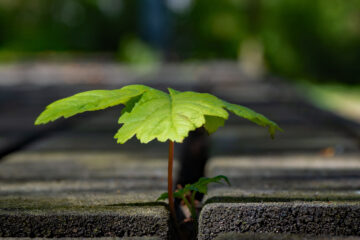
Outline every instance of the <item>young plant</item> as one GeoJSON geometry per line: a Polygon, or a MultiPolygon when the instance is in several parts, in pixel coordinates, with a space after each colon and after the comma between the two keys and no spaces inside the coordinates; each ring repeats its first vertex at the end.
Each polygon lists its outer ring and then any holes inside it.
{"type": "Polygon", "coordinates": [[[159,90],[143,85],[129,85],[120,89],[112,90],[95,90],[83,92],[54,102],[46,107],[46,108],[35,121],[35,125],[44,124],[58,119],[61,117],[67,118],[82,112],[99,110],[114,106],[121,104],[125,105],[118,121],[122,126],[115,135],[118,143],[124,143],[135,135],[139,139],[141,143],[147,143],[155,139],[161,142],[169,141],[168,174],[168,193],[170,210],[173,216],[175,216],[172,179],[172,175],[174,148],[174,142],[182,142],[189,132],[203,126],[209,133],[213,133],[221,126],[223,126],[225,121],[229,115],[227,111],[231,112],[238,116],[245,118],[263,127],[267,127],[272,138],[277,130],[281,130],[278,125],[264,116],[245,107],[227,102],[207,93],[188,92],[181,92],[168,88],[169,94],[159,90]]]}
{"type": "MultiPolygon", "coordinates": [[[[192,184],[186,184],[184,188],[178,189],[173,193],[174,197],[182,200],[189,210],[195,226],[196,226],[197,216],[196,210],[195,199],[196,193],[198,193],[207,194],[208,188],[208,184],[213,183],[221,183],[221,180],[223,180],[229,185],[231,184],[230,183],[227,177],[222,175],[218,175],[218,176],[211,178],[203,177],[201,178],[196,182],[192,184]],[[190,196],[190,202],[188,199],[189,194],[190,196]]],[[[169,198],[169,196],[168,192],[164,192],[156,201],[165,200],[169,198]]]]}

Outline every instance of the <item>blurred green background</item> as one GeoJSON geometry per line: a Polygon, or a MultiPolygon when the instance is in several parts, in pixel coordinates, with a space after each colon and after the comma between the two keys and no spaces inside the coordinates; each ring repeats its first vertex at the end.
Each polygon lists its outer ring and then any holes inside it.
{"type": "Polygon", "coordinates": [[[102,55],[106,59],[129,63],[160,61],[194,61],[218,59],[225,59],[241,61],[255,71],[268,72],[291,79],[308,79],[319,82],[339,82],[349,84],[358,84],[360,79],[360,0],[352,0],[220,0],[75,0],[0,0],[0,61],[8,61],[54,55],[69,57],[75,56],[102,55]]]}

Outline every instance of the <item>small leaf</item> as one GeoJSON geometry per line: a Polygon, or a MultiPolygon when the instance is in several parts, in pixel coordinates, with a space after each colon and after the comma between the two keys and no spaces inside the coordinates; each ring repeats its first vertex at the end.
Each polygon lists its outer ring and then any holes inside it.
{"type": "MultiPolygon", "coordinates": [[[[229,185],[231,184],[230,183],[227,177],[222,175],[219,175],[212,178],[203,177],[198,180],[198,181],[192,184],[186,184],[184,188],[178,189],[173,193],[174,198],[177,198],[181,199],[192,191],[199,192],[205,194],[207,194],[208,188],[208,184],[213,183],[221,183],[221,180],[223,180],[229,185]]],[[[164,200],[168,199],[168,192],[163,192],[160,196],[156,201],[164,200]]]]}
{"type": "Polygon", "coordinates": [[[221,183],[221,180],[224,180],[229,186],[230,184],[230,183],[227,177],[222,175],[221,175],[211,178],[204,177],[200,178],[197,182],[192,184],[188,186],[188,190],[189,189],[192,191],[201,192],[199,193],[207,194],[208,188],[208,184],[213,183],[221,183]]]}
{"type": "MultiPolygon", "coordinates": [[[[181,189],[177,189],[174,193],[173,191],[173,196],[176,198],[182,199],[183,196],[190,192],[191,191],[187,188],[183,188],[181,189]]],[[[160,196],[156,201],[164,200],[168,199],[168,192],[165,192],[160,195],[160,196]]]]}
{"type": "Polygon", "coordinates": [[[159,198],[158,197],[156,201],[164,200],[168,199],[168,192],[165,192],[161,194],[159,198]]]}
{"type": "Polygon", "coordinates": [[[216,182],[219,182],[222,178],[230,187],[231,185],[231,184],[229,180],[226,176],[222,175],[219,175],[213,178],[217,178],[215,179],[219,181],[216,182]]]}
{"type": "Polygon", "coordinates": [[[186,189],[180,189],[176,190],[173,194],[175,198],[183,199],[181,198],[188,193],[188,190],[186,189]]]}

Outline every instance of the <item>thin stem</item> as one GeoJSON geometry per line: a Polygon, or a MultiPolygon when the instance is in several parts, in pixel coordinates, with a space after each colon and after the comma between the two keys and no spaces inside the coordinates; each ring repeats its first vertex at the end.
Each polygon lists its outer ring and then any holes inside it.
{"type": "Polygon", "coordinates": [[[185,196],[183,197],[182,198],[182,199],[187,207],[189,208],[193,221],[196,222],[197,219],[196,212],[195,208],[192,206],[191,205],[188,200],[187,200],[185,196]]]}
{"type": "Polygon", "coordinates": [[[191,205],[196,209],[195,203],[195,199],[196,193],[194,190],[191,195],[191,200],[190,198],[191,202],[191,205]]]}
{"type": "Polygon", "coordinates": [[[193,191],[191,195],[190,202],[191,200],[192,210],[192,216],[193,220],[196,233],[197,233],[198,229],[197,218],[197,210],[195,205],[195,201],[196,191],[193,191]]]}
{"type": "Polygon", "coordinates": [[[168,195],[170,211],[174,219],[176,220],[176,216],[175,211],[173,193],[173,178],[172,174],[173,170],[173,166],[174,148],[174,143],[173,141],[169,141],[169,147],[168,166],[168,195]]]}

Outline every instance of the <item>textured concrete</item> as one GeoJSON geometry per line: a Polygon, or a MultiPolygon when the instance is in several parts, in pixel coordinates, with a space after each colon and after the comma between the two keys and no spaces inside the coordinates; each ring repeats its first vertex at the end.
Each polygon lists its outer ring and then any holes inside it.
{"type": "MultiPolygon", "coordinates": [[[[356,206],[360,196],[359,125],[349,126],[332,115],[321,111],[305,103],[293,89],[282,82],[269,79],[255,79],[245,75],[237,63],[174,64],[159,66],[144,73],[124,66],[111,63],[29,63],[0,66],[0,108],[3,115],[0,119],[0,154],[3,158],[0,164],[0,218],[3,233],[13,232],[20,236],[65,236],[83,237],[141,235],[158,235],[162,238],[171,231],[166,206],[153,201],[166,190],[167,154],[167,144],[155,142],[144,145],[134,139],[123,145],[117,145],[113,137],[119,126],[116,122],[122,108],[118,107],[99,112],[84,113],[76,117],[42,126],[33,127],[34,119],[46,105],[55,100],[82,91],[94,89],[111,89],[120,88],[125,84],[142,83],[162,89],[170,87],[180,90],[190,90],[210,92],[224,99],[250,107],[279,123],[285,132],[277,135],[275,140],[270,139],[266,130],[246,120],[231,116],[224,127],[211,136],[213,157],[207,172],[208,177],[220,174],[229,176],[232,183],[232,188],[214,184],[210,188],[206,203],[218,203],[219,209],[227,209],[234,204],[239,207],[232,208],[227,219],[220,218],[216,208],[208,219],[215,227],[210,226],[209,230],[228,231],[225,227],[232,223],[234,215],[241,209],[253,216],[252,221],[261,220],[260,213],[247,211],[244,205],[264,206],[261,211],[270,212],[267,218],[273,222],[272,226],[259,225],[267,229],[273,226],[283,229],[286,224],[272,212],[275,208],[272,204],[284,206],[277,208],[280,212],[288,206],[294,206],[294,201],[306,201],[308,205],[324,205],[339,201],[343,204],[356,206]]],[[[286,222],[296,221],[299,231],[312,225],[296,217],[290,218],[286,222]]],[[[325,214],[339,210],[338,204],[334,204],[334,208],[326,208],[325,214]]],[[[306,215],[302,210],[307,208],[293,209],[300,216],[306,215]]],[[[357,216],[349,216],[348,222],[355,222],[357,216]]],[[[204,217],[208,208],[215,204],[207,204],[204,209],[204,217]]],[[[343,224],[337,221],[339,230],[344,230],[343,224]]],[[[178,167],[175,163],[175,174],[178,167]]]]}
{"type": "Polygon", "coordinates": [[[204,240],[213,239],[221,233],[234,232],[241,232],[289,233],[323,235],[342,235],[346,236],[353,235],[360,235],[360,203],[344,203],[346,202],[337,203],[333,202],[329,203],[312,203],[292,202],[290,203],[221,203],[207,204],[201,211],[199,222],[199,239],[204,240]]]}
{"type": "Polygon", "coordinates": [[[0,237],[95,237],[154,236],[163,239],[168,239],[172,231],[169,214],[165,203],[156,203],[155,201],[160,194],[166,190],[166,160],[150,159],[146,161],[123,154],[97,152],[91,153],[76,152],[66,153],[53,152],[51,153],[23,153],[9,155],[1,164],[0,173],[0,237]]]}
{"type": "Polygon", "coordinates": [[[300,235],[288,234],[273,234],[251,233],[247,233],[243,234],[237,233],[228,233],[226,234],[220,234],[217,238],[216,236],[215,240],[359,240],[360,238],[360,237],[347,237],[341,236],[343,237],[322,236],[300,235]]]}
{"type": "MultiPolygon", "coordinates": [[[[98,240],[161,240],[161,238],[155,237],[100,237],[90,238],[86,238],[80,237],[82,238],[56,238],[59,240],[77,240],[81,239],[84,240],[91,240],[89,239],[98,240]]],[[[18,238],[0,238],[2,240],[46,240],[49,238],[29,238],[22,237],[18,238]]]]}
{"type": "Polygon", "coordinates": [[[287,190],[244,190],[237,188],[230,187],[228,188],[222,188],[214,189],[210,190],[208,194],[204,197],[203,201],[205,204],[212,203],[230,203],[263,202],[290,202],[295,201],[318,202],[320,201],[325,202],[339,201],[352,202],[360,202],[360,191],[309,191],[287,190]]]}
{"type": "Polygon", "coordinates": [[[170,222],[170,216],[166,206],[159,203],[133,203],[129,204],[117,203],[107,204],[103,199],[100,201],[82,199],[71,198],[65,199],[47,197],[41,198],[40,197],[26,198],[4,197],[0,199],[0,237],[89,237],[108,237],[147,236],[155,236],[163,239],[167,239],[171,233],[170,222]]]}
{"type": "MultiPolygon", "coordinates": [[[[0,180],[9,183],[36,181],[44,181],[44,183],[61,180],[65,181],[78,180],[111,180],[120,184],[131,184],[125,179],[142,180],[147,180],[155,188],[162,189],[162,183],[166,184],[167,164],[167,158],[147,157],[123,153],[99,152],[86,152],[82,151],[62,152],[51,151],[53,152],[22,153],[14,154],[7,156],[1,164],[0,173],[0,180]]],[[[149,189],[150,185],[143,188],[149,189]]],[[[175,163],[175,169],[178,164],[175,163]]]]}
{"type": "Polygon", "coordinates": [[[9,196],[18,197],[46,197],[54,199],[75,199],[83,204],[102,204],[154,202],[160,194],[166,190],[166,160],[156,159],[148,159],[144,161],[140,159],[125,155],[108,153],[55,153],[15,154],[7,157],[6,161],[1,163],[0,174],[0,197],[5,198],[9,196]]]}

